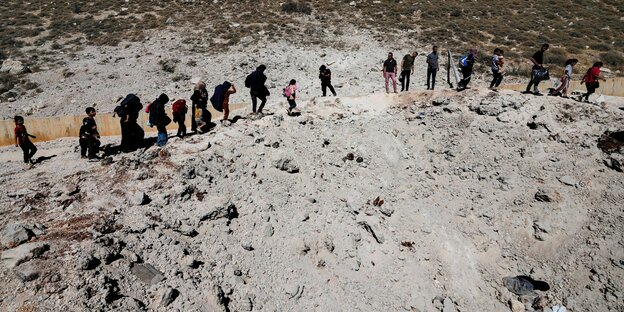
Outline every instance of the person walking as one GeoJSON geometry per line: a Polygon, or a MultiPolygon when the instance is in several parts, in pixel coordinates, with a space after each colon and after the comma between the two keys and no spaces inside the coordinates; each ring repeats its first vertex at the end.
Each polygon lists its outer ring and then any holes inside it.
{"type": "Polygon", "coordinates": [[[97,152],[99,151],[100,141],[99,142],[100,137],[95,119],[96,114],[96,110],[92,107],[88,107],[85,111],[87,115],[83,120],[79,132],[79,142],[81,149],[81,157],[84,158],[94,159],[97,158],[97,152]]]}
{"type": "Polygon", "coordinates": [[[436,77],[438,70],[439,72],[438,50],[438,46],[434,45],[431,53],[427,57],[426,61],[427,65],[427,90],[434,90],[436,77]]]}
{"type": "Polygon", "coordinates": [[[143,106],[140,99],[134,94],[128,94],[115,109],[115,114],[120,117],[121,137],[120,149],[125,152],[135,150],[142,145],[144,137],[144,131],[138,123],[139,114],[143,106]]]}
{"type": "Polygon", "coordinates": [[[568,59],[564,65],[564,72],[562,77],[561,77],[559,86],[555,89],[551,90],[549,94],[551,96],[560,96],[566,98],[568,97],[567,92],[570,82],[572,78],[573,71],[573,67],[578,63],[578,59],[568,59]]]}
{"type": "Polygon", "coordinates": [[[185,123],[185,118],[188,111],[185,99],[178,99],[172,104],[172,108],[173,122],[178,123],[178,128],[176,136],[183,138],[186,134],[187,129],[185,123]]]}
{"type": "Polygon", "coordinates": [[[321,84],[322,94],[324,98],[326,95],[327,87],[332,92],[333,96],[337,96],[334,87],[332,86],[331,79],[331,70],[324,65],[321,65],[319,69],[320,73],[319,74],[319,79],[321,80],[321,84]]]}
{"type": "Polygon", "coordinates": [[[245,86],[250,88],[250,94],[252,101],[252,115],[261,114],[263,113],[263,109],[267,101],[267,98],[270,94],[267,87],[265,85],[267,78],[264,73],[266,69],[266,65],[261,65],[256,68],[256,70],[246,77],[245,82],[245,86]],[[257,102],[259,98],[261,101],[260,107],[257,107],[257,102]]]}
{"type": "Polygon", "coordinates": [[[592,67],[588,69],[584,77],[583,78],[582,82],[586,84],[587,92],[581,96],[581,100],[585,98],[584,102],[589,103],[589,96],[594,93],[599,87],[599,80],[607,81],[601,75],[601,68],[604,64],[601,62],[596,62],[592,67]]]}
{"type": "Polygon", "coordinates": [[[289,85],[284,88],[284,95],[287,99],[288,105],[289,103],[289,108],[287,109],[287,113],[290,117],[293,113],[296,108],[296,95],[297,89],[296,80],[292,79],[289,83],[289,85]]]}
{"type": "Polygon", "coordinates": [[[535,52],[530,59],[533,65],[532,68],[530,80],[528,84],[524,93],[526,94],[543,95],[539,91],[538,86],[540,81],[536,76],[536,71],[543,69],[544,58],[544,54],[549,48],[549,43],[544,43],[539,51],[535,52]],[[530,90],[533,85],[533,91],[530,90]]]}
{"type": "Polygon", "coordinates": [[[491,61],[491,69],[493,74],[493,78],[490,84],[490,89],[496,91],[503,79],[503,75],[502,70],[503,61],[502,50],[498,48],[495,48],[491,61]]]}
{"type": "Polygon", "coordinates": [[[410,79],[410,75],[414,75],[414,63],[415,59],[418,55],[417,51],[410,54],[406,54],[403,58],[401,62],[401,67],[402,69],[399,80],[401,83],[401,92],[409,90],[410,79]]]}
{"type": "Polygon", "coordinates": [[[385,79],[385,85],[386,93],[389,93],[389,89],[388,84],[389,80],[392,80],[393,87],[394,93],[397,93],[396,79],[397,69],[397,63],[395,59],[393,57],[393,53],[389,51],[387,60],[384,61],[383,66],[383,76],[385,79]]]}
{"type": "Polygon", "coordinates": [[[191,99],[192,103],[191,108],[192,115],[191,124],[191,131],[195,133],[199,130],[205,130],[205,126],[211,121],[211,115],[207,108],[208,96],[208,92],[204,81],[199,81],[195,86],[191,99]],[[197,114],[197,110],[200,110],[199,117],[200,118],[196,118],[197,114]]]}
{"type": "Polygon", "coordinates": [[[224,90],[222,106],[223,108],[223,114],[222,125],[228,126],[227,125],[229,114],[229,103],[230,95],[236,93],[237,91],[234,85],[226,81],[223,85],[223,90],[224,90]]]}
{"type": "Polygon", "coordinates": [[[467,54],[461,57],[459,66],[462,73],[463,78],[458,84],[458,90],[466,89],[471,79],[471,74],[472,74],[476,56],[478,52],[476,48],[472,48],[474,49],[469,50],[467,54]]]}
{"type": "Polygon", "coordinates": [[[171,120],[167,114],[165,109],[166,105],[169,101],[169,97],[163,93],[149,106],[149,121],[151,125],[155,125],[157,129],[158,133],[157,140],[157,145],[161,147],[165,146],[168,140],[167,125],[171,123],[171,120]]]}
{"type": "Polygon", "coordinates": [[[35,136],[28,133],[24,124],[24,118],[21,116],[14,116],[15,127],[14,131],[16,142],[16,147],[18,146],[22,149],[23,153],[23,162],[31,166],[35,163],[32,158],[37,151],[37,149],[30,139],[31,138],[36,138],[35,136]]]}

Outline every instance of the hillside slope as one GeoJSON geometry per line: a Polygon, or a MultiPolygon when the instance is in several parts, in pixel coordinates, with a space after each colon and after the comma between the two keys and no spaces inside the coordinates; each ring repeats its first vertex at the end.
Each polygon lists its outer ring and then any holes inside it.
{"type": "Polygon", "coordinates": [[[493,92],[475,88],[461,93],[445,91],[318,99],[303,104],[303,116],[286,117],[281,108],[269,107],[275,113],[258,120],[244,119],[205,135],[171,140],[168,146],[114,156],[103,163],[83,162],[73,150],[74,141],[61,140],[39,145],[42,156],[59,155],[29,170],[22,169],[17,151],[2,148],[2,160],[15,159],[1,168],[0,225],[20,224],[28,228],[25,241],[46,243],[50,248],[12,269],[6,258],[0,268],[0,311],[133,311],[146,309],[158,311],[443,311],[508,311],[511,303],[523,302],[530,312],[534,298],[543,298],[549,305],[564,304],[572,311],[619,311],[623,310],[624,253],[622,246],[624,181],[614,162],[624,159],[620,149],[608,154],[596,146],[602,134],[622,126],[624,113],[609,102],[602,107],[549,97],[530,97],[509,91],[493,92]],[[504,288],[503,277],[525,275],[549,283],[551,290],[520,297],[504,288]]]}

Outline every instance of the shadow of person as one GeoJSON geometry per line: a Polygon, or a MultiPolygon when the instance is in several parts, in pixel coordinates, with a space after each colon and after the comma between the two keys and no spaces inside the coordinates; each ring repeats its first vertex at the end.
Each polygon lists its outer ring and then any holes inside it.
{"type": "Polygon", "coordinates": [[[34,164],[38,164],[53,158],[58,156],[56,155],[56,153],[55,155],[47,156],[41,156],[34,160],[34,164]]]}
{"type": "Polygon", "coordinates": [[[233,124],[237,122],[242,119],[248,119],[245,117],[243,117],[239,115],[234,116],[230,121],[233,124]]]}

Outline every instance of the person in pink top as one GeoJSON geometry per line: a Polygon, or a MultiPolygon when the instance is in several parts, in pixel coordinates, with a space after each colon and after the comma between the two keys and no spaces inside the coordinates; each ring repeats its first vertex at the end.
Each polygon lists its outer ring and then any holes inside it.
{"type": "Polygon", "coordinates": [[[288,105],[289,103],[289,108],[287,109],[288,115],[291,115],[293,111],[296,107],[296,90],[297,92],[296,80],[292,79],[289,84],[284,90],[284,96],[287,97],[288,105]]]}
{"type": "Polygon", "coordinates": [[[386,93],[390,93],[389,92],[388,84],[389,80],[392,80],[394,93],[397,93],[396,77],[397,71],[398,66],[396,61],[393,57],[393,53],[389,51],[387,60],[384,61],[383,66],[383,75],[385,79],[385,85],[386,93]]]}
{"type": "Polygon", "coordinates": [[[601,72],[601,68],[604,64],[601,62],[597,62],[588,70],[583,78],[582,82],[586,84],[587,92],[581,96],[581,100],[585,97],[585,102],[589,102],[589,96],[595,92],[599,87],[599,80],[607,80],[600,76],[601,72]]]}

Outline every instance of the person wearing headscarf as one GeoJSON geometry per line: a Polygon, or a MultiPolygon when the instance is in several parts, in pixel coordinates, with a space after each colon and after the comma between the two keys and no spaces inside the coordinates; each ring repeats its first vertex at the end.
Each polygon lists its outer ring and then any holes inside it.
{"type": "Polygon", "coordinates": [[[191,97],[192,105],[191,110],[192,112],[191,129],[192,132],[197,132],[198,125],[200,129],[205,125],[210,122],[210,114],[207,108],[208,97],[208,93],[206,89],[206,85],[204,81],[200,81],[195,85],[193,94],[191,97]],[[196,118],[197,114],[196,110],[200,110],[200,115],[198,119],[196,118]]]}

